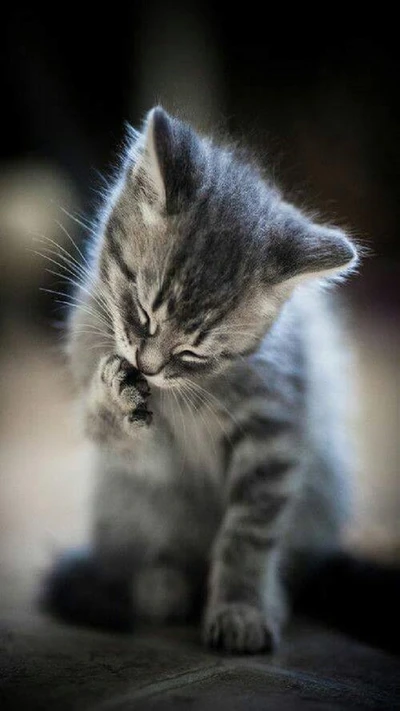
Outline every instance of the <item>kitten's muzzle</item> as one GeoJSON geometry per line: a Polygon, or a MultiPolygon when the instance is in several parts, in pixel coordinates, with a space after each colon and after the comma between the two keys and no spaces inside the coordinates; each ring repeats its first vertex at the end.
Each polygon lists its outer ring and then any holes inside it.
{"type": "Polygon", "coordinates": [[[138,349],[136,356],[136,361],[138,370],[145,376],[153,376],[157,375],[162,371],[164,367],[164,363],[158,364],[152,363],[150,359],[146,359],[138,349]]]}

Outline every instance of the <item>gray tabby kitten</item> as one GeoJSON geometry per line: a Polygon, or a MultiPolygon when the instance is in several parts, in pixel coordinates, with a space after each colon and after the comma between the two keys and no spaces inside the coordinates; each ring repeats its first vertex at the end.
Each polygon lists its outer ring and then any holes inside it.
{"type": "Polygon", "coordinates": [[[348,475],[341,356],[323,285],[354,268],[357,259],[355,247],[340,230],[315,224],[291,204],[233,149],[219,147],[158,107],[149,113],[142,133],[133,135],[120,176],[100,220],[89,272],[77,296],[85,302],[72,311],[69,327],[69,356],[79,392],[86,434],[95,443],[94,462],[98,477],[91,551],[68,560],[52,575],[52,605],[66,617],[96,624],[125,625],[132,615],[159,621],[188,617],[201,600],[204,606],[203,637],[206,644],[232,652],[255,653],[275,646],[288,613],[287,588],[297,584],[313,564],[337,548],[346,510],[346,479],[348,475]]]}

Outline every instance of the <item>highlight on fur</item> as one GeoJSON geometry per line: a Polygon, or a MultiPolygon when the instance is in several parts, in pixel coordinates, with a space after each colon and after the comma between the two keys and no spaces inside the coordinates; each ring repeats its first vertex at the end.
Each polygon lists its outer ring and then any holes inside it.
{"type": "Polygon", "coordinates": [[[346,378],[346,352],[341,342],[332,293],[323,287],[352,274],[359,260],[354,242],[340,229],[313,222],[309,216],[286,201],[255,165],[229,146],[221,147],[158,107],[149,112],[141,132],[131,133],[121,169],[99,217],[90,257],[74,258],[72,270],[76,287],[68,324],[68,353],[86,435],[96,444],[93,463],[97,476],[90,550],[58,566],[50,575],[44,604],[69,620],[122,627],[136,617],[160,621],[191,617],[200,606],[204,644],[230,652],[254,653],[277,646],[291,606],[290,594],[309,574],[309,561],[324,560],[340,547],[341,530],[347,515],[347,489],[352,467],[346,420],[349,390],[346,378]]]}

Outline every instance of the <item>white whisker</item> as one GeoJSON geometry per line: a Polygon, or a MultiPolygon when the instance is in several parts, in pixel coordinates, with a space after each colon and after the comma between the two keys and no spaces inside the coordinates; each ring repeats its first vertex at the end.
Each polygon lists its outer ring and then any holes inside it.
{"type": "Polygon", "coordinates": [[[68,276],[68,271],[67,267],[48,255],[34,250],[34,253],[52,263],[64,271],[60,273],[50,269],[46,269],[47,272],[56,276],[60,277],[63,281],[71,284],[87,295],[96,302],[100,309],[107,318],[111,318],[111,314],[105,304],[80,282],[76,280],[76,275],[68,276]]]}
{"type": "Polygon", "coordinates": [[[79,218],[66,210],[65,208],[60,205],[58,205],[59,209],[77,224],[90,233],[95,237],[97,233],[93,226],[89,224],[85,224],[85,223],[82,218],[79,218]]]}

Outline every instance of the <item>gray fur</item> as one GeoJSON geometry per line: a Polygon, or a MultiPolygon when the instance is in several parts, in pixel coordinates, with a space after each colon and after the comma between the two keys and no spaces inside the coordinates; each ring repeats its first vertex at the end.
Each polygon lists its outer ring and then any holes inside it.
{"type": "Polygon", "coordinates": [[[288,203],[261,175],[258,169],[231,149],[218,147],[157,107],[149,115],[143,130],[130,143],[118,183],[110,194],[99,224],[87,279],[78,296],[82,301],[70,316],[69,355],[79,392],[85,431],[96,444],[95,461],[98,479],[94,516],[92,558],[106,579],[126,579],[138,615],[159,619],[188,615],[202,588],[206,590],[203,629],[205,643],[238,652],[257,652],[276,643],[288,611],[283,582],[292,572],[299,576],[313,559],[338,546],[345,511],[343,491],[348,472],[342,372],[324,285],[355,267],[357,250],[340,230],[318,225],[288,203]]]}

